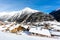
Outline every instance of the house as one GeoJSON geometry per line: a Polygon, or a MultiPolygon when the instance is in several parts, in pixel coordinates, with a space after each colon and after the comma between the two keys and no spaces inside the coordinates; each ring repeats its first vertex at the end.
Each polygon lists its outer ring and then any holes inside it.
{"type": "Polygon", "coordinates": [[[20,32],[25,30],[26,29],[19,24],[16,25],[12,23],[13,24],[9,24],[5,26],[7,27],[1,29],[4,29],[1,31],[5,32],[9,32],[14,33],[20,32]]]}
{"type": "Polygon", "coordinates": [[[32,34],[30,35],[42,36],[51,37],[51,35],[48,29],[42,29],[42,31],[39,27],[37,28],[32,28],[28,31],[32,34]]]}
{"type": "Polygon", "coordinates": [[[17,25],[10,28],[9,27],[9,32],[14,33],[20,32],[25,30],[25,28],[18,24],[17,25]]]}
{"type": "Polygon", "coordinates": [[[54,31],[50,30],[51,36],[60,36],[60,32],[56,31],[54,31]]]}

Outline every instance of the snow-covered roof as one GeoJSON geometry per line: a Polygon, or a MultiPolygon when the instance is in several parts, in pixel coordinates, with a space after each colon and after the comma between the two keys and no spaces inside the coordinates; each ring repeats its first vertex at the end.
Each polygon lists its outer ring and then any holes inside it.
{"type": "Polygon", "coordinates": [[[3,25],[1,27],[0,25],[0,30],[5,30],[7,28],[3,25]],[[3,28],[4,26],[5,28],[3,28]]]}
{"type": "Polygon", "coordinates": [[[59,35],[60,37],[60,32],[56,31],[50,31],[52,35],[59,35]]]}
{"type": "Polygon", "coordinates": [[[60,27],[55,27],[54,29],[56,30],[60,30],[60,27]]]}
{"type": "Polygon", "coordinates": [[[14,25],[13,26],[8,29],[11,30],[12,30],[18,26],[14,25]]]}
{"type": "Polygon", "coordinates": [[[48,23],[56,25],[60,25],[60,22],[52,21],[47,21],[44,23],[48,23]]]}
{"type": "Polygon", "coordinates": [[[29,31],[29,32],[36,33],[44,35],[51,36],[49,30],[45,29],[39,30],[41,29],[31,28],[29,31]]]}
{"type": "Polygon", "coordinates": [[[49,26],[55,30],[60,30],[60,26],[54,25],[49,26]]]}
{"type": "Polygon", "coordinates": [[[51,25],[50,27],[54,28],[58,26],[56,25],[51,25]]]}
{"type": "Polygon", "coordinates": [[[18,25],[13,25],[13,26],[9,28],[11,30],[20,26],[20,24],[16,24],[18,25]]]}
{"type": "Polygon", "coordinates": [[[29,26],[27,25],[20,25],[23,27],[27,29],[29,26]]]}

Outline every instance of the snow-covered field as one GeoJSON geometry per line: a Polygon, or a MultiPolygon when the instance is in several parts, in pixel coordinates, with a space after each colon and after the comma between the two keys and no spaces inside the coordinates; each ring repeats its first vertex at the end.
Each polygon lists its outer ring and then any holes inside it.
{"type": "Polygon", "coordinates": [[[60,40],[59,38],[50,38],[44,37],[32,36],[27,35],[24,33],[21,35],[14,34],[10,33],[2,32],[0,30],[0,40],[60,40]]]}

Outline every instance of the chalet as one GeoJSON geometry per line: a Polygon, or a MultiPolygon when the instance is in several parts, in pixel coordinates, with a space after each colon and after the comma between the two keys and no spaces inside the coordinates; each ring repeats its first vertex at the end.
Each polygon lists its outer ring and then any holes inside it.
{"type": "Polygon", "coordinates": [[[17,25],[10,28],[9,27],[9,32],[14,33],[20,32],[25,30],[25,28],[21,26],[19,25],[21,24],[17,24],[17,25]]]}
{"type": "Polygon", "coordinates": [[[28,31],[31,32],[31,35],[35,35],[42,36],[51,37],[51,35],[48,29],[42,29],[42,30],[39,28],[32,28],[28,31]]]}
{"type": "Polygon", "coordinates": [[[54,31],[50,30],[51,36],[55,37],[53,36],[59,36],[60,38],[60,32],[56,31],[54,31]]]}

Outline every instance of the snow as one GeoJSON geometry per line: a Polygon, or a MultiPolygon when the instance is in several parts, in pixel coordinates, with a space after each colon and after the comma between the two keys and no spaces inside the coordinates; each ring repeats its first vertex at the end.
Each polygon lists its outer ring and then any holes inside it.
{"type": "MultiPolygon", "coordinates": [[[[60,36],[60,32],[54,30],[59,30],[60,30],[60,27],[58,25],[57,27],[58,24],[55,25],[55,23],[54,25],[55,21],[53,24],[52,22],[53,25],[49,25],[54,28],[53,29],[52,31],[50,31],[47,29],[42,29],[40,28],[45,26],[36,26],[38,27],[31,25],[32,26],[28,26],[32,28],[28,31],[30,32],[26,31],[19,32],[18,34],[16,34],[8,32],[1,32],[1,30],[5,30],[7,27],[11,27],[8,29],[11,30],[19,26],[20,24],[15,25],[14,23],[14,22],[9,23],[11,24],[7,24],[4,26],[5,25],[0,26],[0,40],[38,40],[36,39],[41,40],[60,40],[60,37],[57,37],[60,36]],[[50,38],[46,37],[36,36],[32,35],[34,36],[28,34],[32,34],[30,33],[35,33],[44,35],[49,36],[51,36],[51,34],[56,35],[58,35],[56,38],[50,38]],[[12,24],[14,24],[13,26],[9,26],[12,24]],[[6,27],[5,28],[5,26],[6,26],[6,27]],[[4,27],[4,28],[3,29],[3,27],[4,27]]],[[[22,25],[22,27],[27,28],[29,27],[27,26],[29,25],[22,25]]],[[[46,22],[41,22],[42,24],[46,22]]],[[[49,23],[48,21],[47,23],[49,23]]],[[[38,25],[38,23],[36,24],[38,25]]],[[[51,22],[50,21],[50,23],[51,23],[51,22]]],[[[40,23],[39,22],[39,24],[40,24],[40,23]]],[[[57,22],[58,23],[57,21],[56,24],[57,22]]]]}
{"type": "Polygon", "coordinates": [[[60,24],[59,22],[55,21],[44,21],[41,23],[44,23],[49,24],[47,23],[56,25],[60,24]]]}
{"type": "Polygon", "coordinates": [[[0,32],[0,40],[60,40],[56,38],[51,38],[41,37],[33,36],[29,36],[23,33],[25,35],[18,35],[10,33],[0,32]]]}
{"type": "Polygon", "coordinates": [[[8,29],[11,30],[15,28],[19,27],[19,24],[15,25],[13,25],[13,26],[8,29]]]}
{"type": "Polygon", "coordinates": [[[1,26],[0,27],[0,31],[5,29],[7,28],[2,28],[6,26],[3,25],[1,26]]]}
{"type": "MultiPolygon", "coordinates": [[[[57,31],[49,31],[48,29],[41,29],[42,26],[38,26],[37,28],[36,26],[31,26],[31,29],[29,30],[29,32],[27,31],[24,32],[23,30],[22,32],[19,32],[19,34],[10,33],[10,32],[1,32],[1,30],[3,30],[6,29],[7,27],[10,27],[9,30],[11,30],[19,26],[21,24],[13,25],[13,26],[11,26],[11,27],[10,26],[12,23],[11,24],[7,24],[5,28],[3,28],[4,27],[4,25],[0,26],[0,40],[60,40],[60,38],[48,38],[48,37],[35,36],[33,35],[33,36],[29,35],[32,32],[34,33],[38,33],[38,34],[47,35],[47,36],[51,36],[51,34],[54,34],[54,35],[60,35],[60,32],[57,32],[57,31]],[[52,33],[50,34],[50,33],[52,33]]],[[[27,29],[28,25],[24,25],[22,27],[26,27],[27,29]]],[[[56,27],[55,27],[56,28],[56,27]]],[[[58,27],[57,27],[58,28],[58,27]]]]}
{"type": "Polygon", "coordinates": [[[32,9],[28,7],[25,8],[21,10],[17,11],[6,12],[2,11],[4,12],[0,12],[0,16],[7,15],[11,15],[9,16],[16,14],[16,13],[23,14],[22,12],[26,13],[25,12],[31,13],[38,12],[39,12],[39,11],[32,9]]]}
{"type": "Polygon", "coordinates": [[[16,28],[16,25],[13,25],[13,26],[8,29],[10,30],[14,30],[12,29],[16,28]]]}
{"type": "Polygon", "coordinates": [[[27,29],[29,26],[27,25],[20,25],[23,27],[27,29]]]}
{"type": "Polygon", "coordinates": [[[52,25],[49,27],[55,28],[58,26],[56,25],[52,25]]]}
{"type": "Polygon", "coordinates": [[[60,10],[60,8],[57,8],[56,11],[60,10]]]}
{"type": "Polygon", "coordinates": [[[51,34],[60,36],[60,32],[56,31],[51,31],[50,30],[51,34]]]}
{"type": "MultiPolygon", "coordinates": [[[[31,26],[27,25],[21,25],[23,27],[27,29],[29,27],[30,27],[32,28],[28,31],[23,31],[18,33],[20,34],[16,34],[8,32],[1,32],[1,30],[4,30],[8,28],[9,27],[10,27],[9,30],[11,30],[18,27],[19,25],[20,27],[20,24],[15,25],[13,22],[11,23],[7,21],[4,21],[9,24],[0,26],[0,40],[60,40],[60,38],[50,38],[46,37],[36,36],[32,35],[34,36],[28,34],[33,33],[35,33],[44,35],[51,36],[51,34],[60,36],[60,32],[54,30],[60,30],[60,22],[54,21],[46,21],[40,22],[36,22],[35,25],[39,25],[37,24],[42,25],[43,25],[43,26],[36,26],[38,27],[34,26],[30,25],[31,26]],[[52,27],[54,31],[50,31],[47,29],[42,29],[40,28],[45,26],[44,25],[44,23],[51,25],[49,26],[52,27]],[[10,25],[13,24],[13,26],[10,25]]],[[[28,14],[38,12],[40,11],[36,10],[35,10],[28,7],[27,7],[23,9],[18,11],[6,12],[0,12],[0,17],[4,19],[5,18],[9,19],[10,18],[13,16],[12,21],[14,17],[15,18],[17,15],[18,17],[16,18],[20,18],[21,14],[28,14]]],[[[29,24],[29,23],[28,22],[28,24],[29,24]]]]}
{"type": "Polygon", "coordinates": [[[29,32],[34,33],[36,33],[44,35],[51,36],[50,32],[48,31],[50,30],[44,29],[41,30],[36,28],[31,28],[29,31],[29,32]]]}
{"type": "Polygon", "coordinates": [[[16,13],[20,12],[18,11],[14,11],[10,12],[0,12],[0,16],[6,15],[10,15],[10,16],[15,14],[16,13]]]}
{"type": "Polygon", "coordinates": [[[3,21],[8,21],[6,20],[11,19],[11,21],[14,21],[14,19],[19,19],[20,18],[22,14],[31,14],[36,12],[40,12],[39,11],[32,9],[28,7],[25,8],[21,10],[9,12],[0,12],[0,19],[3,21]]]}
{"type": "Polygon", "coordinates": [[[55,27],[54,29],[56,30],[60,30],[60,27],[55,27]]]}
{"type": "Polygon", "coordinates": [[[24,14],[26,11],[27,14],[32,13],[39,12],[39,11],[32,9],[28,7],[24,8],[22,11],[24,14]]]}

